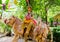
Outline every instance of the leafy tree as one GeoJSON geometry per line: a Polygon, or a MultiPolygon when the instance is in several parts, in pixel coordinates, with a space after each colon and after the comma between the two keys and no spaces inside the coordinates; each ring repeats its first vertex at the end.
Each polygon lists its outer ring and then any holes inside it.
{"type": "MultiPolygon", "coordinates": [[[[48,12],[50,8],[52,12],[56,12],[54,10],[52,7],[54,7],[55,8],[56,6],[60,6],[60,0],[30,0],[29,2],[30,2],[30,4],[32,8],[32,12],[34,12],[35,16],[37,15],[38,16],[42,17],[43,20],[46,21],[47,24],[47,20],[48,18],[47,17],[48,17],[48,12]]],[[[19,8],[24,7],[22,9],[23,10],[23,13],[22,14],[24,14],[25,12],[27,12],[27,4],[26,4],[26,0],[19,0],[17,1],[17,0],[14,0],[14,2],[16,4],[16,6],[18,6],[19,8]]],[[[58,9],[57,7],[56,9],[58,9]]],[[[50,15],[50,12],[49,12],[50,15]]],[[[56,10],[57,11],[57,10],[56,10]]],[[[55,15],[55,14],[54,14],[55,15]]],[[[37,17],[36,18],[37,18],[37,17]]]]}
{"type": "Polygon", "coordinates": [[[2,5],[2,0],[0,0],[0,9],[2,9],[1,3],[2,5]]]}
{"type": "Polygon", "coordinates": [[[2,4],[2,0],[0,0],[0,4],[2,4]]]}

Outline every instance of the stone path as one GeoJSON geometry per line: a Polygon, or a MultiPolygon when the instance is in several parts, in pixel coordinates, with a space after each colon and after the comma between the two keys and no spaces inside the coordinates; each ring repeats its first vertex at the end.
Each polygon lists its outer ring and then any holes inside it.
{"type": "MultiPolygon", "coordinates": [[[[10,37],[2,37],[1,39],[0,37],[0,42],[12,42],[12,39],[14,38],[10,37]]],[[[19,39],[18,42],[24,42],[24,39],[19,39]]],[[[31,42],[33,41],[29,41],[27,42],[31,42]]]]}

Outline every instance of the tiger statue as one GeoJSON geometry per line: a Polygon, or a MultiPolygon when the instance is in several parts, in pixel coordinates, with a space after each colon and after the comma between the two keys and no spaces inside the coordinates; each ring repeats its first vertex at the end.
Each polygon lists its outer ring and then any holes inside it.
{"type": "Polygon", "coordinates": [[[16,17],[12,16],[8,19],[5,19],[4,22],[8,25],[12,27],[14,32],[14,37],[12,42],[17,42],[19,37],[23,36],[22,35],[21,27],[22,21],[16,17]]]}
{"type": "MultiPolygon", "coordinates": [[[[23,26],[23,23],[22,20],[18,19],[17,17],[14,16],[12,16],[9,19],[6,19],[4,20],[5,23],[13,28],[13,31],[14,31],[14,37],[12,42],[17,42],[19,38],[20,37],[26,38],[24,39],[25,40],[25,42],[29,41],[27,40],[28,39],[28,36],[33,37],[33,31],[35,27],[33,27],[33,25],[31,25],[32,23],[28,25],[26,24],[25,26],[27,25],[27,27],[26,28],[27,30],[26,31],[24,30],[24,27],[22,31],[22,26],[23,26]],[[30,32],[28,34],[25,34],[25,32],[30,32]],[[23,37],[23,35],[25,36],[23,37]],[[27,28],[28,27],[28,28],[27,28]],[[24,31],[25,31],[25,32],[24,31]],[[26,36],[27,35],[27,36],[26,36]]],[[[33,21],[34,24],[36,24],[36,22],[35,21],[37,21],[35,19],[33,21]]]]}
{"type": "MultiPolygon", "coordinates": [[[[32,34],[33,36],[33,31],[35,26],[37,25],[37,21],[33,18],[33,16],[31,12],[31,8],[32,7],[28,6],[28,12],[24,19],[24,20],[21,26],[23,34],[24,34],[25,40],[29,39],[28,38],[28,36],[32,36],[33,38],[32,34]],[[27,31],[24,31],[25,30],[27,31]]],[[[27,41],[26,40],[26,42],[27,42],[27,41]]]]}
{"type": "MultiPolygon", "coordinates": [[[[12,16],[11,18],[7,19],[4,20],[4,22],[13,28],[14,32],[14,38],[12,42],[18,42],[19,37],[21,37],[26,38],[25,39],[24,38],[25,42],[29,41],[26,39],[28,39],[28,35],[30,35],[34,41],[35,40],[37,42],[45,42],[45,41],[47,37],[47,35],[49,31],[49,26],[48,26],[44,23],[41,21],[39,20],[41,19],[38,19],[39,21],[36,26],[36,20],[34,18],[33,22],[35,25],[34,29],[33,27],[29,30],[31,31],[27,31],[29,32],[27,36],[26,35],[25,33],[27,30],[24,32],[22,30],[21,25],[22,27],[23,22],[19,19],[16,17],[12,16]],[[26,36],[23,37],[23,32],[24,34],[26,36]]],[[[31,26],[33,25],[28,24],[31,26]]]]}
{"type": "Polygon", "coordinates": [[[25,39],[28,39],[27,36],[28,38],[28,34],[29,35],[33,37],[32,34],[32,33],[34,29],[37,24],[37,22],[33,17],[32,18],[30,13],[29,13],[28,13],[23,22],[21,26],[25,39]],[[24,29],[26,29],[25,33],[24,30],[24,29]],[[31,34],[32,35],[30,35],[30,34],[31,34]]]}
{"type": "Polygon", "coordinates": [[[7,19],[5,19],[5,23],[11,26],[12,27],[13,27],[15,35],[13,41],[13,42],[17,42],[17,39],[20,37],[18,36],[24,37],[25,41],[26,42],[27,42],[28,36],[34,37],[32,36],[33,34],[34,26],[36,26],[37,22],[36,21],[33,17],[31,13],[31,7],[29,5],[28,10],[28,14],[25,16],[24,21],[19,20],[17,17],[12,16],[11,18],[7,19]]]}
{"type": "MultiPolygon", "coordinates": [[[[46,41],[49,31],[51,33],[49,26],[47,24],[43,23],[41,18],[39,16],[38,21],[38,25],[35,27],[34,31],[33,35],[34,33],[34,40],[37,42],[47,42],[47,39],[46,41]]],[[[51,40],[53,39],[51,39],[50,42],[53,42],[51,40]]]]}

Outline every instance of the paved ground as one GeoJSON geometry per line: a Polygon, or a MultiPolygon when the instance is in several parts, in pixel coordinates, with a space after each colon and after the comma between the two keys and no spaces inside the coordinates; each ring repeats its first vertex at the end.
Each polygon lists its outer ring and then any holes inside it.
{"type": "MultiPolygon", "coordinates": [[[[12,42],[13,37],[3,36],[6,34],[1,34],[0,32],[0,42],[12,42]]],[[[19,39],[18,42],[24,42],[24,39],[19,39]]],[[[31,42],[33,41],[29,41],[27,42],[31,42]]]]}
{"type": "MultiPolygon", "coordinates": [[[[12,42],[12,37],[2,37],[1,39],[0,37],[0,42],[12,42]]],[[[24,40],[23,39],[19,39],[18,42],[24,42],[24,40]]],[[[29,41],[27,42],[31,42],[33,41],[29,41]]]]}
{"type": "Polygon", "coordinates": [[[1,39],[0,37],[0,42],[11,42],[12,41],[12,37],[2,37],[1,39]]]}

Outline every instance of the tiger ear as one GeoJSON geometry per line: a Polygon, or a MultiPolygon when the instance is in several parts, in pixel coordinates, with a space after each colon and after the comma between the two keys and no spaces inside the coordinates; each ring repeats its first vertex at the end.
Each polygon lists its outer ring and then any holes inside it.
{"type": "Polygon", "coordinates": [[[15,16],[11,16],[14,18],[15,18],[15,16]]]}

